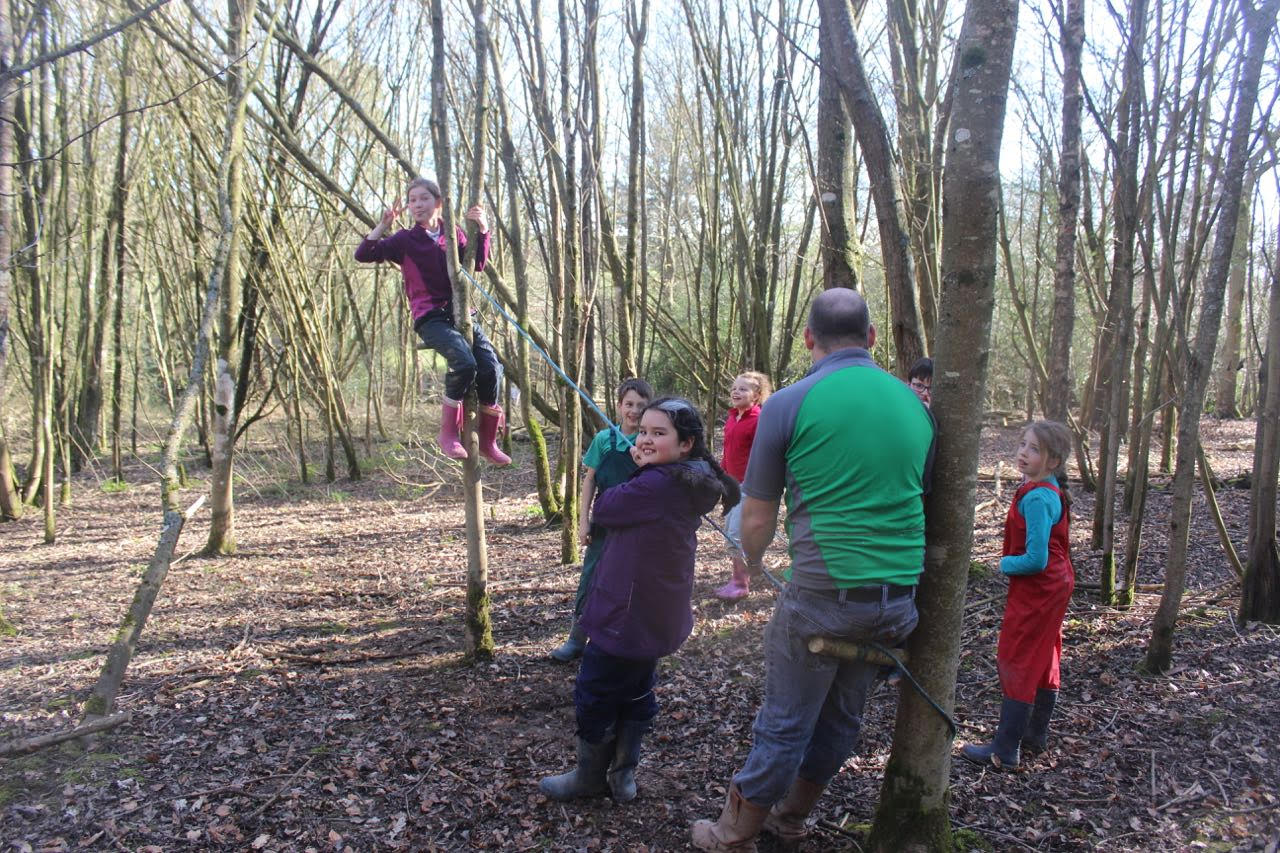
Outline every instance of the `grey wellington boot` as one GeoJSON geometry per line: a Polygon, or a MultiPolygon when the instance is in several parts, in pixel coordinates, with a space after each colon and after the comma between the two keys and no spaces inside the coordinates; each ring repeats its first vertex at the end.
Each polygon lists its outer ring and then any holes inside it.
{"type": "Polygon", "coordinates": [[[608,782],[613,798],[617,802],[628,802],[636,798],[637,792],[635,777],[635,770],[638,764],[643,738],[652,729],[652,720],[639,721],[626,720],[619,722],[617,730],[618,734],[613,761],[608,773],[608,782]]]}
{"type": "Polygon", "coordinates": [[[575,618],[568,638],[559,646],[550,652],[550,657],[558,661],[567,663],[581,657],[587,640],[585,633],[575,618]]]}
{"type": "Polygon", "coordinates": [[[615,740],[608,736],[601,743],[593,744],[577,737],[577,766],[566,773],[542,778],[539,783],[540,789],[551,798],[562,802],[581,797],[601,796],[609,792],[606,776],[607,770],[615,750],[615,740]]]}
{"type": "Polygon", "coordinates": [[[960,752],[964,758],[976,764],[997,769],[1013,769],[1018,766],[1020,757],[1020,742],[1027,729],[1033,705],[1006,697],[1002,701],[999,725],[993,743],[985,745],[965,745],[960,752]]]}
{"type": "Polygon", "coordinates": [[[1050,689],[1038,689],[1036,695],[1035,701],[1027,730],[1022,739],[1021,744],[1022,751],[1032,754],[1037,754],[1046,750],[1049,725],[1055,708],[1059,691],[1050,689]]]}

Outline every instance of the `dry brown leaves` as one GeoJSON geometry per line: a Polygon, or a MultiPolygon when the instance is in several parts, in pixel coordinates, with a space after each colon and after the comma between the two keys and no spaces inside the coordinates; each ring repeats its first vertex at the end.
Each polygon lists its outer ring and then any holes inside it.
{"type": "MultiPolygon", "coordinates": [[[[662,669],[662,716],[643,757],[637,802],[548,803],[535,781],[568,766],[573,750],[572,670],[545,658],[566,630],[576,569],[558,566],[559,532],[540,525],[528,469],[490,476],[489,558],[497,659],[475,666],[463,662],[461,628],[465,543],[460,505],[448,489],[418,490],[404,484],[435,475],[409,470],[355,484],[292,486],[284,495],[239,490],[237,557],[212,560],[189,556],[173,567],[130,671],[120,706],[134,711],[134,721],[83,751],[68,747],[6,762],[0,776],[0,842],[13,850],[462,850],[685,850],[689,822],[716,813],[729,779],[746,754],[762,688],[761,636],[774,596],[762,590],[740,605],[723,605],[711,596],[728,571],[714,534],[704,532],[699,562],[695,635],[662,669]]],[[[1261,849],[1280,836],[1280,638],[1267,627],[1238,632],[1229,617],[1237,594],[1207,515],[1196,511],[1192,584],[1178,633],[1176,671],[1161,680],[1136,675],[1157,596],[1145,593],[1127,613],[1101,607],[1093,594],[1079,591],[1068,618],[1061,707],[1051,751],[1016,774],[953,768],[952,809],[956,826],[972,827],[996,849],[1261,849]]],[[[18,634],[0,638],[0,737],[34,735],[70,725],[154,542],[158,517],[154,485],[106,495],[86,480],[78,485],[75,508],[61,512],[59,544],[43,546],[36,517],[0,528],[0,608],[18,634]]],[[[999,699],[992,657],[1002,602],[1000,580],[979,574],[972,583],[957,704],[963,738],[989,736],[999,699]]],[[[871,819],[891,739],[895,694],[882,688],[867,708],[864,742],[818,808],[824,823],[849,830],[871,819]]],[[[1249,469],[1251,423],[1208,425],[1214,471],[1225,480],[1249,469]]],[[[1160,583],[1168,502],[1157,475],[1139,581],[1160,583]]],[[[1096,582],[1097,558],[1086,549],[1090,497],[1076,496],[1077,574],[1096,582]]],[[[978,558],[997,553],[1004,503],[978,512],[978,558]]],[[[995,428],[984,443],[984,471],[1011,457],[1017,430],[995,428]]],[[[1227,487],[1218,494],[1241,547],[1249,493],[1227,487]]],[[[807,850],[855,850],[848,835],[819,828],[807,850]]],[[[180,555],[203,544],[207,514],[184,533],[180,555]]],[[[979,502],[995,497],[986,480],[979,502]]]]}

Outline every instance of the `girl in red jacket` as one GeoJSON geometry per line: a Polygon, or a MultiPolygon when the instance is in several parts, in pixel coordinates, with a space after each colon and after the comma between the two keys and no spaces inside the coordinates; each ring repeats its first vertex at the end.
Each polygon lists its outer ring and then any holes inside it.
{"type": "MultiPolygon", "coordinates": [[[[749,371],[736,376],[730,391],[731,407],[725,420],[721,467],[740,483],[745,479],[748,461],[756,430],[760,409],[772,390],[769,378],[761,372],[749,371]]],[[[749,575],[745,562],[735,549],[732,556],[732,576],[730,581],[715,592],[716,597],[726,601],[736,601],[749,596],[749,575]]],[[[741,506],[736,506],[725,515],[726,532],[736,546],[740,544],[741,532],[741,506]]]]}

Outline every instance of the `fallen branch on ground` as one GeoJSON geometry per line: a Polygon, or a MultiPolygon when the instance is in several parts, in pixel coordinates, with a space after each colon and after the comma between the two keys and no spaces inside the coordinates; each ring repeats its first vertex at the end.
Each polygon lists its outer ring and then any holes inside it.
{"type": "Polygon", "coordinates": [[[132,716],[132,712],[125,712],[106,717],[102,717],[61,732],[10,741],[0,745],[0,757],[4,757],[31,753],[47,747],[88,735],[111,729],[128,722],[132,716]]]}

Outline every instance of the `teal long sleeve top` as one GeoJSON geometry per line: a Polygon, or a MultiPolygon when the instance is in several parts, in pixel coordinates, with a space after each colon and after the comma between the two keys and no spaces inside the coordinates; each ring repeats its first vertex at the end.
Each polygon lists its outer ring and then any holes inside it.
{"type": "Polygon", "coordinates": [[[1026,525],[1026,545],[1024,554],[1001,557],[1000,572],[1010,576],[1035,574],[1044,570],[1048,564],[1050,531],[1061,517],[1062,503],[1059,495],[1049,488],[1034,488],[1021,498],[1018,504],[1018,511],[1024,518],[1026,525]]]}

